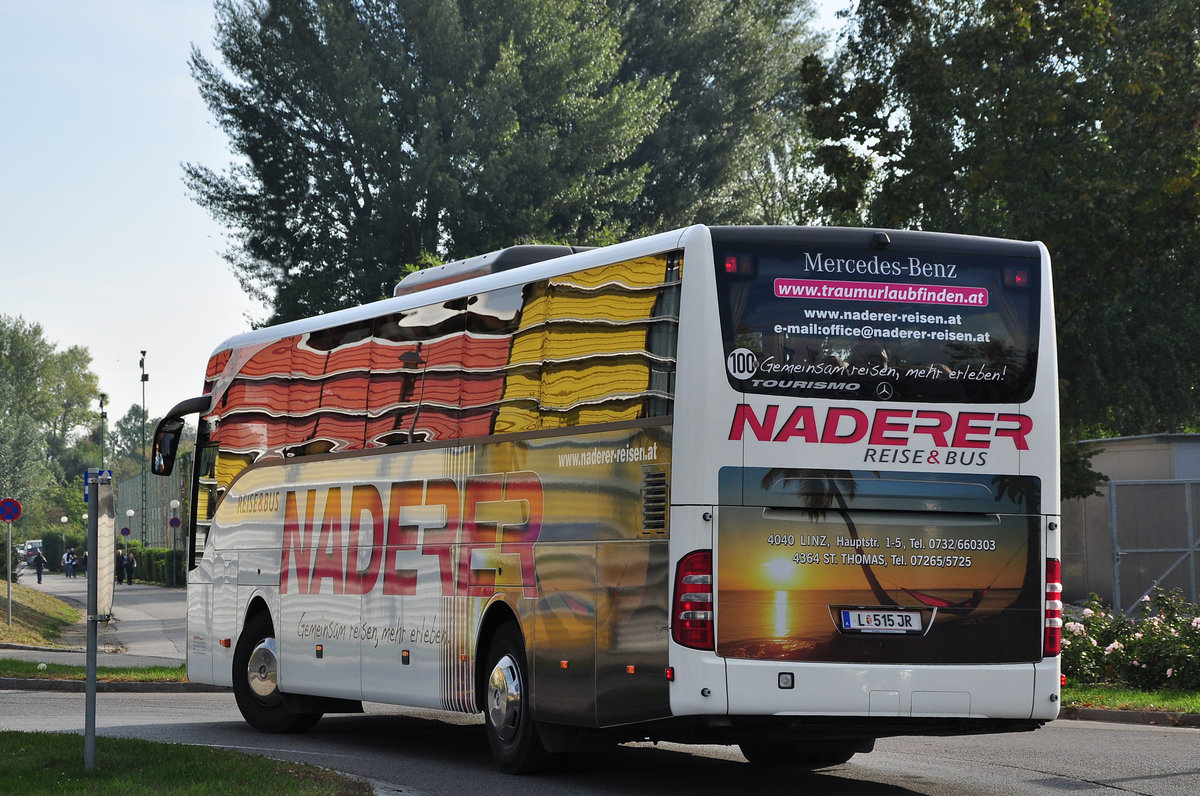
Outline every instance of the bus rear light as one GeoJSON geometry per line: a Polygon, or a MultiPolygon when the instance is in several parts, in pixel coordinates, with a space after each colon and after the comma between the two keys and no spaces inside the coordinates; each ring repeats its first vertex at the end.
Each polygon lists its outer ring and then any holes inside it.
{"type": "Polygon", "coordinates": [[[675,671],[673,667],[666,667],[664,671],[665,677],[668,682],[674,682],[675,678],[675,671]]]}
{"type": "Polygon", "coordinates": [[[712,550],[699,550],[685,555],[678,564],[673,591],[674,596],[672,608],[672,638],[677,644],[694,649],[709,650],[715,649],[712,579],[712,550]]]}
{"type": "Polygon", "coordinates": [[[1061,598],[1062,593],[1061,572],[1061,562],[1057,559],[1047,559],[1046,566],[1046,589],[1044,639],[1044,648],[1043,653],[1045,657],[1053,657],[1061,654],[1062,638],[1062,616],[1063,604],[1061,598]]]}

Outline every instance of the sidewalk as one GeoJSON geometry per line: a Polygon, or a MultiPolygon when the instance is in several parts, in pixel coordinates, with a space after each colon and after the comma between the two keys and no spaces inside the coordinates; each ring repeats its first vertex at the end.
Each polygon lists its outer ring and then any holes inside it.
{"type": "MultiPolygon", "coordinates": [[[[136,583],[132,585],[116,584],[112,618],[107,624],[98,626],[97,665],[113,667],[176,667],[186,662],[186,593],[184,588],[166,588],[155,585],[136,583]]],[[[0,657],[36,662],[86,666],[87,628],[86,614],[88,581],[85,577],[66,578],[63,574],[48,572],[43,575],[43,582],[38,584],[32,570],[25,570],[21,584],[62,599],[80,610],[82,620],[64,632],[60,642],[65,649],[33,647],[0,643],[0,657]]],[[[50,683],[71,684],[64,681],[22,680],[19,687],[54,688],[50,683]]],[[[10,687],[16,685],[10,680],[1,682],[10,687]]],[[[120,684],[128,691],[131,684],[120,684]]],[[[179,684],[162,684],[173,688],[179,684]]]]}

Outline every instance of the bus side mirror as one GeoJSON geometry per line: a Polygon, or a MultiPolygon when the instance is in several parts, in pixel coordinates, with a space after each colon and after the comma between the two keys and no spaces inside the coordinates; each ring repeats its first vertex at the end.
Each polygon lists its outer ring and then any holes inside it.
{"type": "Polygon", "coordinates": [[[172,473],[184,424],[184,417],[191,414],[207,412],[211,404],[211,396],[205,395],[183,401],[173,407],[170,411],[159,423],[154,434],[151,456],[151,469],[154,474],[165,476],[172,473]]]}
{"type": "Polygon", "coordinates": [[[156,475],[166,476],[172,473],[184,422],[182,418],[169,416],[160,421],[155,431],[153,440],[151,470],[156,475]]]}

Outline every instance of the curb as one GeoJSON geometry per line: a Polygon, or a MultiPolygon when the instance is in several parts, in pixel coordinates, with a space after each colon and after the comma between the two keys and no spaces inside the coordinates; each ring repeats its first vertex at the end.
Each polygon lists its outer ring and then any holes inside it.
{"type": "MultiPolygon", "coordinates": [[[[8,649],[9,650],[56,653],[73,653],[86,654],[88,648],[75,646],[69,647],[49,647],[19,644],[18,643],[0,643],[0,650],[8,649]]],[[[124,648],[117,645],[98,646],[97,653],[104,654],[121,654],[125,652],[124,648]]]]}
{"type": "MultiPolygon", "coordinates": [[[[231,688],[220,686],[188,682],[135,682],[97,681],[95,691],[105,693],[231,693],[231,688]]],[[[0,690],[32,690],[82,693],[86,691],[86,680],[74,680],[26,678],[0,678],[0,690]]]]}
{"type": "Polygon", "coordinates": [[[1060,710],[1059,719],[1095,721],[1114,723],[1151,725],[1155,726],[1200,728],[1200,714],[1175,712],[1064,707],[1060,710]]]}
{"type": "MultiPolygon", "coordinates": [[[[1060,711],[1058,720],[1074,720],[1154,726],[1200,728],[1200,714],[1174,712],[1064,707],[1060,711]]],[[[96,682],[96,692],[113,693],[229,693],[233,690],[227,687],[187,682],[108,682],[96,682]]],[[[0,690],[35,690],[65,692],[85,692],[87,682],[79,680],[45,679],[31,678],[0,678],[0,690]]]]}

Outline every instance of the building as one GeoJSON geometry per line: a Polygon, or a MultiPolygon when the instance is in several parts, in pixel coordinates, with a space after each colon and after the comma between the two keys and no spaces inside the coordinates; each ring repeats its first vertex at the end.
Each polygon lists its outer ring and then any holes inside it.
{"type": "Polygon", "coordinates": [[[1064,601],[1079,602],[1094,592],[1106,602],[1128,610],[1156,585],[1169,589],[1180,588],[1188,600],[1196,602],[1200,577],[1200,434],[1163,434],[1084,441],[1079,444],[1096,452],[1091,466],[1110,480],[1099,488],[1102,496],[1063,501],[1063,571],[1064,601]]]}

